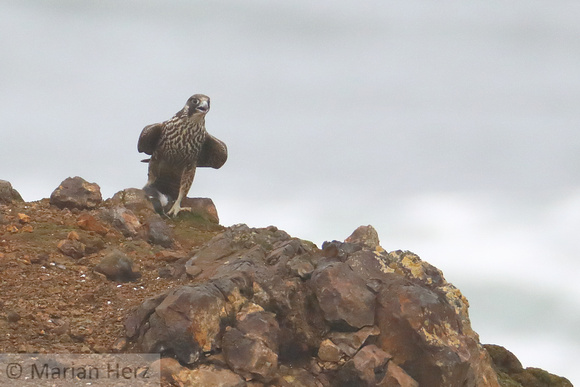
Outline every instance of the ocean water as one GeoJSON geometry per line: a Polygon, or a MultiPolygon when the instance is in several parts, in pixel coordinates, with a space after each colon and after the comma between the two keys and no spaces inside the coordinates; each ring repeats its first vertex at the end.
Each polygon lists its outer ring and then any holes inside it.
{"type": "Polygon", "coordinates": [[[47,197],[65,177],[78,175],[100,185],[105,198],[126,187],[142,187],[147,173],[135,146],[142,127],[166,119],[179,110],[192,93],[206,93],[212,98],[212,109],[207,118],[208,131],[228,144],[230,159],[221,170],[199,170],[190,196],[208,196],[215,201],[223,225],[244,222],[257,227],[272,224],[319,245],[325,240],[344,239],[360,224],[373,224],[386,250],[409,249],[439,268],[469,298],[472,323],[484,343],[497,343],[513,351],[525,366],[540,367],[579,383],[580,340],[576,332],[580,322],[579,245],[580,215],[580,134],[580,44],[579,3],[572,1],[407,1],[295,1],[283,3],[262,0],[210,2],[169,0],[142,1],[0,0],[0,135],[0,179],[9,180],[27,201],[47,197]]]}

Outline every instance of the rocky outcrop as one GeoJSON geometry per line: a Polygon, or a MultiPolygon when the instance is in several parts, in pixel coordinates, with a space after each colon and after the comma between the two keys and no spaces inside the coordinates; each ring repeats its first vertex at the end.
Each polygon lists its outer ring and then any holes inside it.
{"type": "Polygon", "coordinates": [[[399,251],[388,253],[379,246],[375,231],[369,226],[360,228],[345,242],[327,242],[321,251],[308,242],[296,239],[275,228],[253,229],[238,224],[215,237],[184,264],[184,274],[193,280],[191,284],[172,289],[148,301],[129,315],[126,321],[127,336],[143,351],[161,353],[175,358],[193,370],[205,364],[224,365],[245,379],[276,385],[285,377],[279,371],[285,367],[299,368],[314,385],[348,385],[373,386],[377,385],[480,386],[499,386],[490,358],[469,323],[466,301],[457,288],[445,281],[441,272],[412,253],[399,251]],[[314,270],[295,270],[300,264],[314,270]],[[219,362],[212,360],[219,354],[219,362]]]}
{"type": "MultiPolygon", "coordinates": [[[[96,184],[87,182],[80,177],[66,178],[51,195],[50,203],[58,208],[76,210],[88,210],[95,209],[99,211],[97,217],[89,213],[81,213],[77,220],[77,225],[83,230],[104,236],[113,230],[120,232],[124,237],[142,239],[154,245],[158,245],[165,248],[171,248],[175,246],[175,242],[173,230],[163,218],[155,212],[154,208],[143,190],[134,188],[126,189],[118,192],[110,199],[103,202],[100,193],[100,187],[96,184]]],[[[211,224],[217,224],[219,220],[215,206],[209,198],[185,198],[183,203],[190,207],[192,211],[183,211],[179,216],[198,218],[211,224]]],[[[64,254],[72,257],[79,258],[85,255],[81,241],[64,240],[59,243],[59,248],[64,254]]]]}
{"type": "MultiPolygon", "coordinates": [[[[377,233],[371,226],[359,227],[345,242],[330,241],[319,247],[272,227],[254,229],[242,224],[226,228],[216,224],[218,214],[210,199],[191,199],[187,204],[199,212],[183,212],[171,220],[156,214],[142,189],[125,189],[106,201],[89,200],[90,191],[80,178],[73,178],[80,188],[68,191],[64,206],[58,208],[55,200],[24,203],[17,201],[2,205],[0,216],[0,268],[4,274],[0,291],[6,295],[0,310],[0,351],[41,353],[62,352],[160,352],[163,385],[220,386],[323,386],[523,386],[572,386],[567,380],[534,368],[523,368],[515,356],[500,346],[482,346],[470,325],[467,301],[439,270],[409,251],[385,251],[380,245],[377,233]]],[[[67,184],[62,183],[53,196],[64,197],[67,184]]]]}

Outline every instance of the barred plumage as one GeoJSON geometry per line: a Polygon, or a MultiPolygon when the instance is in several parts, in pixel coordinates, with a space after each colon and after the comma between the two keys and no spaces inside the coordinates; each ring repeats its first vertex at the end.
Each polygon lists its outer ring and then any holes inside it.
{"type": "Polygon", "coordinates": [[[206,132],[205,125],[205,116],[210,108],[210,98],[199,93],[189,98],[185,106],[170,119],[161,123],[146,126],[141,133],[138,143],[138,151],[151,155],[150,159],[142,160],[149,163],[148,181],[144,189],[156,205],[156,209],[161,212],[165,212],[162,195],[174,202],[167,214],[171,216],[177,215],[181,209],[181,201],[187,194],[193,181],[197,167],[205,167],[220,168],[225,162],[227,158],[227,147],[224,143],[206,132]]]}

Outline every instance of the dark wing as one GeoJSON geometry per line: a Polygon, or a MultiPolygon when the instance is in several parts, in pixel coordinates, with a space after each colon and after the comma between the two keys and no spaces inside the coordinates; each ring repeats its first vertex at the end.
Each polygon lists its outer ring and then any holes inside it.
{"type": "Polygon", "coordinates": [[[197,162],[197,167],[211,167],[217,169],[221,167],[225,163],[227,159],[227,148],[225,143],[210,135],[206,133],[206,138],[204,143],[201,149],[197,162]]]}
{"type": "Polygon", "coordinates": [[[163,123],[156,123],[158,124],[147,125],[142,131],[139,138],[138,143],[138,151],[151,155],[152,155],[156,148],[162,133],[163,127],[163,123]]]}

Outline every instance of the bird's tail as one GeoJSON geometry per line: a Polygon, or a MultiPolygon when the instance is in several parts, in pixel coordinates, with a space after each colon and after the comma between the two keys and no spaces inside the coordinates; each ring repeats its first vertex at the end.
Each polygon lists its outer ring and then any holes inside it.
{"type": "Polygon", "coordinates": [[[174,200],[170,196],[163,193],[156,188],[152,185],[146,185],[143,189],[148,198],[151,202],[156,212],[162,215],[166,215],[166,210],[169,206],[174,200]]]}
{"type": "Polygon", "coordinates": [[[161,163],[156,169],[154,167],[154,173],[152,174],[155,178],[151,180],[151,163],[150,166],[150,177],[149,181],[143,189],[152,202],[157,212],[161,214],[164,214],[169,205],[172,205],[179,195],[180,185],[181,171],[161,163]]]}
{"type": "Polygon", "coordinates": [[[162,171],[156,178],[149,186],[153,188],[162,194],[167,196],[169,201],[176,200],[179,194],[180,186],[180,174],[173,171],[162,171]]]}

